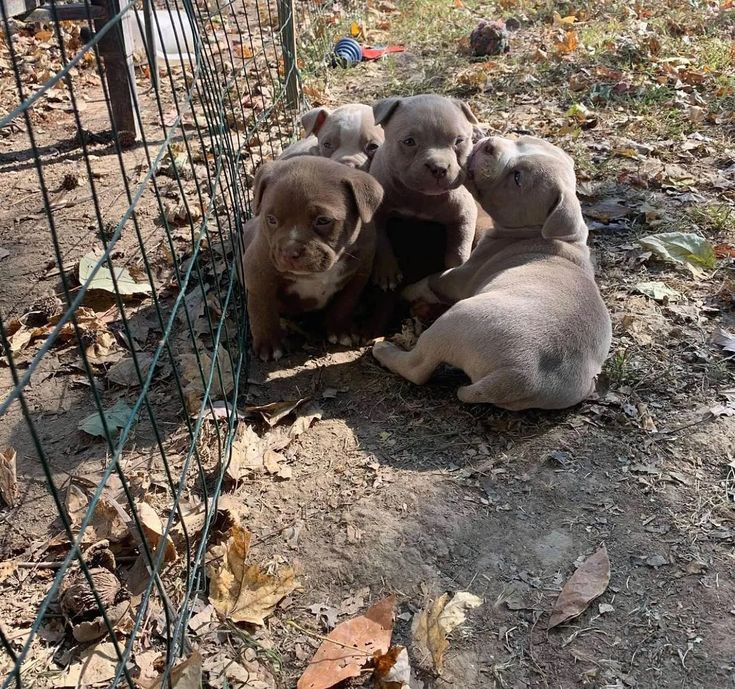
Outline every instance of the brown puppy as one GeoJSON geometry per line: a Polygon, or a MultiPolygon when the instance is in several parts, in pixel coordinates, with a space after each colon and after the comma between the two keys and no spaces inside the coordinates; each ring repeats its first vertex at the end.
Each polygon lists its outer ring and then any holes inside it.
{"type": "Polygon", "coordinates": [[[382,198],[381,186],[368,174],[323,158],[303,156],[264,164],[256,174],[253,197],[254,209],[257,214],[244,228],[241,248],[242,274],[247,292],[247,303],[255,355],[264,360],[279,359],[284,353],[279,315],[293,315],[324,309],[328,338],[333,342],[352,344],[352,314],[371,272],[375,246],[374,231],[370,222],[382,198]]]}
{"type": "Polygon", "coordinates": [[[314,155],[328,158],[358,169],[367,170],[375,153],[383,142],[384,136],[382,127],[376,124],[372,108],[363,104],[346,104],[331,111],[323,107],[313,109],[305,113],[301,119],[307,137],[296,142],[287,148],[279,158],[286,159],[301,155],[314,155]]]}
{"type": "Polygon", "coordinates": [[[376,344],[372,351],[379,362],[418,385],[426,382],[436,367],[444,362],[464,370],[473,383],[457,390],[460,401],[490,403],[512,410],[532,408],[557,409],[575,405],[591,393],[611,343],[611,320],[596,285],[586,243],[587,230],[575,192],[576,179],[571,158],[552,144],[528,136],[514,141],[494,136],[476,144],[467,169],[478,200],[495,221],[495,228],[483,239],[463,266],[434,275],[408,287],[403,293],[409,300],[455,304],[420,336],[414,349],[406,353],[387,341],[376,344]]]}
{"type": "Polygon", "coordinates": [[[376,123],[382,125],[385,131],[385,142],[375,153],[369,172],[381,183],[385,191],[384,201],[376,215],[377,251],[373,279],[382,289],[393,289],[399,284],[402,274],[386,230],[389,220],[396,217],[429,220],[446,226],[446,245],[443,265],[448,268],[460,265],[469,257],[475,233],[478,211],[471,194],[463,185],[465,177],[463,169],[472,148],[473,126],[479,123],[468,106],[460,101],[434,95],[420,95],[406,98],[389,98],[378,102],[373,107],[376,123]]]}

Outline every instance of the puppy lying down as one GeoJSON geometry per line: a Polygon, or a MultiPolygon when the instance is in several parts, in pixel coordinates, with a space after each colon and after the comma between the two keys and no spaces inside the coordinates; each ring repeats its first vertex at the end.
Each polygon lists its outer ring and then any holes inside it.
{"type": "Polygon", "coordinates": [[[370,175],[324,158],[301,156],[289,160],[266,163],[258,171],[255,178],[253,197],[256,216],[245,225],[240,246],[241,276],[247,291],[247,303],[254,353],[263,360],[278,359],[284,354],[283,339],[279,317],[323,310],[329,341],[352,344],[353,312],[371,273],[375,248],[375,234],[370,221],[382,198],[382,188],[370,175]]]}
{"type": "Polygon", "coordinates": [[[306,134],[305,138],[292,144],[281,154],[280,160],[305,155],[321,156],[358,169],[367,170],[374,154],[384,141],[383,127],[375,123],[373,110],[370,106],[362,104],[346,104],[331,111],[323,107],[313,109],[305,113],[301,119],[306,134]]]}
{"type": "Polygon", "coordinates": [[[472,383],[458,389],[458,399],[470,403],[488,403],[515,411],[529,408],[558,409],[574,405],[591,394],[611,343],[611,322],[596,285],[586,242],[587,230],[575,192],[576,182],[572,159],[552,144],[532,137],[523,137],[517,141],[493,136],[476,144],[468,162],[468,183],[481,206],[492,216],[496,227],[483,238],[464,265],[430,276],[406,288],[404,295],[413,302],[454,304],[420,336],[414,349],[407,352],[386,341],[375,344],[373,354],[380,363],[418,385],[426,382],[439,364],[446,363],[465,371],[472,383]]]}

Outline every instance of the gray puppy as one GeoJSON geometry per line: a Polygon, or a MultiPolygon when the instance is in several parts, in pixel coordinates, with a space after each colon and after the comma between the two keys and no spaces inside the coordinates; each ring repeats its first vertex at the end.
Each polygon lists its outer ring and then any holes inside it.
{"type": "Polygon", "coordinates": [[[477,206],[471,194],[463,185],[465,178],[463,168],[472,149],[473,126],[479,123],[467,105],[458,100],[435,95],[421,95],[405,98],[387,98],[373,105],[376,123],[382,125],[385,131],[385,142],[376,152],[369,171],[385,189],[384,201],[375,217],[377,245],[373,279],[382,289],[394,289],[403,277],[387,234],[387,222],[394,217],[430,220],[445,225],[447,238],[444,262],[447,268],[461,265],[470,256],[478,215],[477,206]]]}
{"type": "Polygon", "coordinates": [[[575,192],[576,182],[572,159],[553,144],[528,136],[515,141],[494,136],[476,144],[468,165],[469,183],[482,207],[490,214],[495,224],[464,265],[429,277],[405,289],[404,296],[412,302],[455,304],[420,336],[413,350],[406,352],[385,341],[374,345],[373,354],[382,364],[416,384],[424,384],[439,364],[446,363],[462,369],[472,381],[457,391],[460,401],[491,404],[515,411],[529,408],[558,409],[573,406],[591,394],[612,341],[610,317],[596,285],[586,242],[588,233],[575,192]]]}
{"type": "Polygon", "coordinates": [[[374,154],[383,142],[384,136],[382,127],[376,124],[372,108],[363,104],[346,104],[331,111],[323,107],[313,109],[305,113],[301,119],[307,137],[289,146],[281,155],[280,160],[302,155],[312,155],[324,157],[360,170],[367,170],[374,154]]]}

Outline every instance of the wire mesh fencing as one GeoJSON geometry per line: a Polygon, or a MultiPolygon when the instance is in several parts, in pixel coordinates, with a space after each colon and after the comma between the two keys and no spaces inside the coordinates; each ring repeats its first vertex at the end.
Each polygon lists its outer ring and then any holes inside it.
{"type": "MultiPolygon", "coordinates": [[[[247,317],[233,259],[233,240],[250,213],[249,192],[255,170],[264,159],[275,157],[297,132],[297,111],[306,104],[300,75],[327,69],[325,58],[345,12],[329,2],[274,0],[158,0],[154,3],[99,0],[77,4],[39,4],[34,0],[3,0],[0,51],[0,168],[6,191],[0,207],[0,626],[0,675],[2,686],[171,685],[185,670],[175,664],[182,655],[191,658],[191,618],[207,585],[205,555],[209,535],[229,516],[219,505],[248,375],[247,317]],[[155,654],[145,677],[138,657],[155,654]]],[[[277,654],[269,654],[270,670],[278,670],[277,654]]]]}

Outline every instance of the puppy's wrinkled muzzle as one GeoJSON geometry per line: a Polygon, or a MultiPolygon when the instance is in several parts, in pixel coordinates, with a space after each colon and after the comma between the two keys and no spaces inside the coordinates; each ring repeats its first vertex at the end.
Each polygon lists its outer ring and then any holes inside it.
{"type": "Polygon", "coordinates": [[[470,154],[466,167],[468,178],[476,182],[481,179],[486,184],[491,183],[501,176],[510,158],[509,153],[505,148],[503,144],[506,140],[496,137],[487,137],[476,143],[470,154]]]}
{"type": "Polygon", "coordinates": [[[327,270],[333,265],[335,257],[331,255],[320,246],[310,242],[289,241],[274,247],[272,254],[272,260],[277,269],[282,272],[303,275],[323,272],[327,270]]]}

